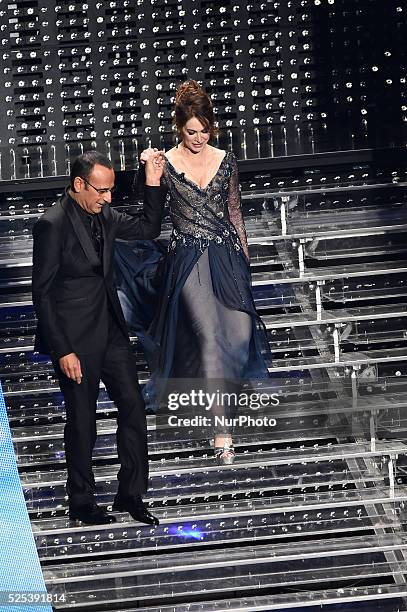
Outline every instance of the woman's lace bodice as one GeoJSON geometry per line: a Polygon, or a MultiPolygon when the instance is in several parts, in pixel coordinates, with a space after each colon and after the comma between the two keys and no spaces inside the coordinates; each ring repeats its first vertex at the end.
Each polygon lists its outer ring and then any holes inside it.
{"type": "Polygon", "coordinates": [[[243,249],[248,259],[247,239],[243,219],[240,196],[240,189],[236,159],[232,152],[227,152],[221,163],[217,172],[208,185],[203,189],[187,178],[184,173],[178,172],[167,158],[166,160],[163,179],[168,186],[168,206],[173,225],[173,233],[169,248],[175,248],[178,239],[186,243],[190,241],[200,245],[202,249],[206,247],[209,241],[214,241],[218,244],[229,243],[237,250],[243,249]]]}

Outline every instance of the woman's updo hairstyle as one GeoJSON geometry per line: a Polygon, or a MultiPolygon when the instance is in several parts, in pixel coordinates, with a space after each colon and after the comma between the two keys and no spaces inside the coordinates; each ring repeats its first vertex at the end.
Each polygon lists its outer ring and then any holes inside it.
{"type": "Polygon", "coordinates": [[[215,126],[214,114],[212,103],[208,95],[195,80],[188,80],[178,86],[176,93],[175,115],[174,120],[178,133],[182,138],[182,130],[185,125],[190,119],[195,117],[201,122],[203,126],[209,130],[210,138],[213,138],[218,132],[215,126]]]}

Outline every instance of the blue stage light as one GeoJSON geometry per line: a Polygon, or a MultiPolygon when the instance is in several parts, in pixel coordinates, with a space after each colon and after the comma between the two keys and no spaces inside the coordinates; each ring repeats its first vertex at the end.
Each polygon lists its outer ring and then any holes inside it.
{"type": "Polygon", "coordinates": [[[169,533],[183,539],[192,539],[200,541],[204,540],[204,535],[202,531],[195,527],[191,525],[184,524],[182,525],[172,525],[169,529],[169,533]]]}

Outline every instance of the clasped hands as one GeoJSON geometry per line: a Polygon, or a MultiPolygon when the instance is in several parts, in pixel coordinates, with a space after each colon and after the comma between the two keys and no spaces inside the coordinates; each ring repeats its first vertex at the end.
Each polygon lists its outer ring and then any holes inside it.
{"type": "Polygon", "coordinates": [[[160,179],[162,175],[165,161],[165,150],[159,150],[156,148],[149,148],[144,150],[141,154],[140,159],[140,163],[145,164],[146,184],[148,186],[160,186],[160,179]]]}

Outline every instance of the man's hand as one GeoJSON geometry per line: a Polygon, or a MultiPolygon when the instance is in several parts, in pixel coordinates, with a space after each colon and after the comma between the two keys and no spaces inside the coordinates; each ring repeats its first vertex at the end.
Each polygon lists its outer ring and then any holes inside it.
{"type": "Polygon", "coordinates": [[[143,151],[140,157],[140,163],[145,164],[146,184],[148,186],[160,186],[160,179],[162,175],[165,161],[165,151],[154,148],[148,148],[143,151]]]}
{"type": "Polygon", "coordinates": [[[80,361],[75,353],[71,353],[64,356],[59,359],[59,365],[63,373],[69,378],[73,380],[78,384],[80,384],[82,379],[82,375],[80,361]]]}

